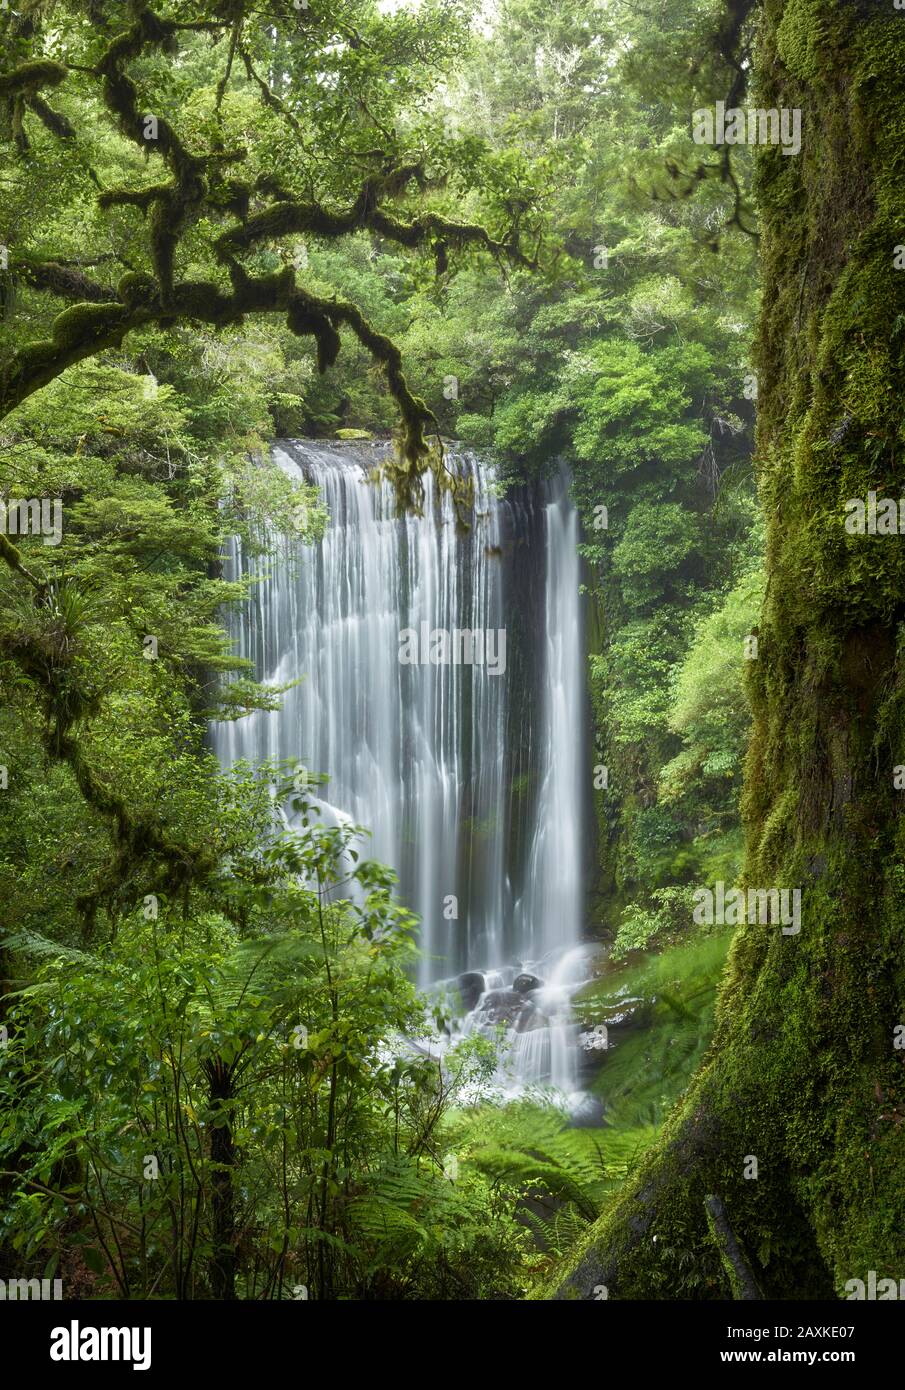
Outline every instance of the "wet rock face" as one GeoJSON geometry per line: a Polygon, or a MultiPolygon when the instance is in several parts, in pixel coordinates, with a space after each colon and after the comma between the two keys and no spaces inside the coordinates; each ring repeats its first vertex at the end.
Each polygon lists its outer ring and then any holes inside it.
{"type": "Polygon", "coordinates": [[[480,1007],[481,1021],[490,1024],[512,1026],[515,1019],[522,1009],[525,1001],[522,995],[511,989],[488,990],[480,1007]]]}
{"type": "Polygon", "coordinates": [[[525,993],[542,987],[543,981],[536,976],[528,973],[521,973],[513,980],[512,989],[519,993],[525,993]]]}
{"type": "Polygon", "coordinates": [[[523,1033],[547,1027],[550,1021],[531,1001],[525,1000],[524,1006],[518,1017],[516,1024],[516,1032],[523,1033]]]}

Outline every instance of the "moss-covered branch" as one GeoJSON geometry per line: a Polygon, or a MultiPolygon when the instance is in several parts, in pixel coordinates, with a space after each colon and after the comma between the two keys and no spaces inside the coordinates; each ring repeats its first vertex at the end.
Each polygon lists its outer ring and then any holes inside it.
{"type": "Polygon", "coordinates": [[[174,175],[172,181],[129,195],[125,189],[106,194],[107,206],[130,201],[150,212],[149,222],[152,259],[164,302],[171,301],[173,292],[175,251],[181,233],[200,212],[207,189],[205,179],[206,157],[191,154],[163,113],[154,113],[154,139],[148,137],[145,114],[139,108],[137,86],[124,70],[127,63],[140,57],[145,48],[167,46],[180,30],[219,32],[225,26],[218,22],[204,22],[188,25],[162,20],[149,7],[141,10],[132,26],[112,40],[98,64],[97,70],[103,81],[103,99],[116,120],[122,134],[146,151],[153,150],[165,160],[174,175]]]}
{"type": "Polygon", "coordinates": [[[29,396],[61,374],[66,368],[108,347],[118,347],[129,330],[151,320],[152,315],[144,308],[132,308],[118,301],[111,303],[78,303],[58,315],[51,327],[51,338],[20,348],[0,374],[0,419],[29,396]]]}
{"type": "MultiPolygon", "coordinates": [[[[215,869],[215,858],[206,847],[182,844],[171,836],[163,820],[154,813],[137,813],[130,800],[100,779],[85,756],[77,732],[97,711],[96,698],[80,689],[73,665],[78,638],[67,631],[58,611],[53,586],[39,581],[18,563],[13,564],[36,587],[35,604],[46,630],[38,636],[0,636],[0,651],[26,675],[39,693],[45,724],[43,743],[48,757],[70,768],[85,802],[110,823],[115,855],[92,890],[82,896],[77,903],[86,936],[90,935],[99,906],[112,904],[140,865],[146,873],[149,865],[161,890],[175,896],[215,869]]],[[[0,534],[0,548],[13,549],[0,534]]],[[[131,894],[132,902],[140,895],[136,887],[131,894]]]]}
{"type": "MultiPolygon", "coordinates": [[[[478,224],[456,222],[433,212],[405,221],[379,206],[379,200],[387,191],[382,176],[373,176],[365,180],[355,200],[345,210],[331,210],[316,202],[282,199],[222,234],[216,244],[222,255],[232,255],[281,236],[310,233],[328,238],[336,238],[358,230],[368,229],[413,250],[437,238],[458,250],[473,244],[496,256],[533,269],[536,263],[524,254],[515,240],[505,242],[492,238],[486,228],[478,224]]],[[[418,166],[407,166],[406,182],[415,177],[418,166]]]]}
{"type": "Polygon", "coordinates": [[[748,1261],[737,1240],[729,1221],[725,1206],[721,1198],[714,1194],[709,1194],[705,1199],[705,1207],[710,1235],[719,1252],[725,1273],[732,1289],[734,1298],[741,1300],[761,1300],[763,1296],[748,1261]]]}
{"type": "Polygon", "coordinates": [[[47,59],[41,59],[22,63],[8,73],[0,73],[0,100],[4,99],[8,100],[18,97],[30,97],[45,87],[57,87],[67,78],[67,70],[64,65],[47,59]]]}
{"type": "Polygon", "coordinates": [[[98,303],[111,303],[116,301],[117,295],[114,289],[91,279],[78,267],[68,266],[56,261],[37,261],[12,259],[10,271],[35,289],[46,291],[58,297],[79,302],[98,303]]]}
{"type": "Polygon", "coordinates": [[[27,106],[57,138],[70,140],[75,138],[76,132],[68,118],[51,107],[39,95],[35,94],[27,99],[27,106]]]}
{"type": "MultiPolygon", "coordinates": [[[[283,236],[309,233],[331,240],[365,229],[409,249],[428,248],[443,271],[450,249],[478,248],[501,260],[525,266],[534,264],[520,249],[517,231],[501,241],[478,223],[453,221],[432,210],[407,219],[385,205],[414,185],[424,191],[429,181],[421,160],[370,151],[365,158],[380,162],[345,207],[330,208],[313,199],[299,199],[271,173],[246,182],[224,177],[224,168],[243,159],[243,150],[193,152],[164,113],[155,110],[151,127],[129,67],[155,49],[171,50],[182,32],[232,35],[230,54],[238,52],[270,108],[298,135],[298,120],[256,72],[239,23],[243,6],[224,7],[223,18],[181,22],[163,18],[147,6],[131,5],[128,25],[109,39],[94,67],[78,67],[82,77],[99,85],[101,99],[124,139],[163,161],[169,176],[143,186],[119,186],[99,192],[100,209],[134,208],[146,218],[151,275],[137,271],[124,276],[115,290],[54,259],[35,262],[19,256],[12,270],[33,288],[76,301],[52,322],[49,338],[20,347],[0,374],[0,418],[71,365],[107,348],[119,346],[131,330],[153,323],[169,328],[181,321],[205,322],[217,327],[238,323],[248,313],[282,313],[294,332],[315,337],[320,371],[334,364],[340,347],[340,328],[347,327],[381,367],[402,419],[401,460],[395,479],[401,503],[417,505],[422,495],[421,474],[430,455],[425,435],[437,425],[427,406],[408,389],[398,345],[372,325],[355,304],[310,294],[290,270],[267,276],[252,276],[240,264],[239,257],[283,236]],[[186,232],[202,218],[221,222],[227,213],[239,219],[211,243],[211,251],[230,278],[231,291],[209,280],[177,281],[177,250],[186,232]],[[269,206],[250,212],[254,197],[270,197],[269,206]]],[[[40,101],[39,88],[63,83],[69,68],[40,60],[20,63],[0,79],[0,97],[13,104],[13,130],[23,141],[22,115],[26,102],[56,134],[68,134],[67,122],[40,101]]]]}

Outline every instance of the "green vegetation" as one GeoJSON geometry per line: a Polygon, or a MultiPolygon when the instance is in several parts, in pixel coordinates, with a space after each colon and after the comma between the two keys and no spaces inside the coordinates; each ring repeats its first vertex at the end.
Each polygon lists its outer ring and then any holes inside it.
{"type": "Polygon", "coordinates": [[[564,1297],[607,1281],[624,1298],[661,1286],[673,1296],[701,1296],[700,1275],[714,1248],[703,1205],[708,1194],[719,1193],[768,1297],[840,1297],[855,1269],[896,1269],[901,1258],[903,1142],[903,1058],[894,1041],[904,996],[900,824],[892,771],[900,756],[900,548],[857,547],[844,535],[843,502],[868,487],[893,488],[901,443],[902,295],[893,257],[902,215],[901,190],[890,177],[902,139],[894,91],[905,48],[905,31],[877,7],[769,2],[763,7],[758,59],[760,103],[806,110],[811,132],[800,159],[784,159],[775,148],[758,152],[757,189],[763,220],[764,307],[758,340],[760,490],[767,522],[767,592],[758,625],[759,654],[748,679],[754,719],[745,786],[746,883],[802,885],[802,930],[793,951],[788,940],[752,924],[739,929],[731,950],[712,1050],[643,1169],[570,1266],[564,1297]],[[692,1253],[691,1275],[664,1266],[664,1246],[692,1253]],[[758,1182],[744,1181],[745,1154],[759,1161],[758,1182]]]}
{"type": "Polygon", "coordinates": [[[891,1044],[905,1007],[902,835],[891,771],[902,756],[901,548],[866,545],[841,525],[845,498],[899,494],[905,280],[892,269],[902,230],[900,81],[905,28],[859,0],[609,0],[500,0],[485,23],[465,0],[427,0],[383,13],[375,0],[272,1],[265,17],[246,0],[60,0],[0,8],[0,497],[59,499],[66,518],[59,545],[0,531],[0,1274],[60,1276],[79,1297],[203,1299],[517,1299],[535,1297],[722,1298],[739,1293],[708,1196],[716,1192],[768,1298],[831,1297],[869,1267],[895,1274],[901,1250],[905,1054],[891,1044]],[[417,925],[352,830],[275,824],[272,799],[293,792],[289,767],[218,767],[205,727],[280,705],[230,643],[224,616],[249,599],[249,583],[222,577],[227,537],[266,559],[269,535],[318,540],[328,519],[315,493],[268,462],[274,437],[395,441],[386,468],[402,508],[418,508],[429,468],[469,525],[471,498],[447,460],[450,443],[492,458],[503,490],[550,475],[565,460],[582,524],[594,827],[587,933],[598,949],[594,977],[575,1003],[582,1028],[608,1027],[610,1046],[588,1082],[596,1123],[576,1127],[542,1095],[503,1105],[489,1099],[494,1047],[473,1038],[435,1060],[417,1046],[428,1006],[411,984],[417,925]],[[702,152],[689,138],[691,110],[743,94],[753,52],[753,100],[808,112],[801,157],[771,147],[702,152]],[[694,925],[693,889],[716,882],[804,887],[802,937],[694,925]]]}

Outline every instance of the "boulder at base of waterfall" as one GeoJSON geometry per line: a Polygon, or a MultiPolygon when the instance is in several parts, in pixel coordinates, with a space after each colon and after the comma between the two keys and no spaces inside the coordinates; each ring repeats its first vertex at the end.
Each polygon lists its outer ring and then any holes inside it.
{"type": "Polygon", "coordinates": [[[532,990],[542,987],[543,981],[536,976],[528,973],[521,973],[513,980],[512,989],[519,993],[526,993],[532,990]]]}
{"type": "Polygon", "coordinates": [[[471,1012],[476,1006],[485,989],[485,976],[479,972],[464,972],[457,979],[456,984],[465,1012],[471,1012]]]}
{"type": "Polygon", "coordinates": [[[534,1004],[528,996],[513,989],[488,990],[480,1004],[476,1017],[479,1027],[506,1027],[518,1033],[524,1033],[548,1026],[548,1019],[534,1004]]]}
{"type": "Polygon", "coordinates": [[[526,1002],[523,995],[513,990],[501,989],[487,992],[481,1004],[480,1017],[481,1022],[494,1025],[512,1026],[522,1011],[526,1002]]]}

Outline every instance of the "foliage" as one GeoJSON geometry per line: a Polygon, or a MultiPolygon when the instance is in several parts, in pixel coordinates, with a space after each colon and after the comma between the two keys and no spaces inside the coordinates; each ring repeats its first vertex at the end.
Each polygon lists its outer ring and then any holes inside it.
{"type": "Polygon", "coordinates": [[[321,828],[302,805],[302,827],[275,840],[263,855],[260,886],[234,884],[231,901],[243,907],[241,930],[217,913],[166,908],[126,918],[114,940],[95,953],[61,952],[44,938],[24,937],[9,943],[46,959],[35,982],[16,992],[9,1016],[13,1037],[3,1075],[4,1113],[0,1144],[5,1167],[17,1163],[17,1188],[5,1211],[3,1236],[26,1264],[39,1257],[71,1272],[80,1259],[88,1267],[91,1296],[148,1297],[170,1287],[177,1297],[298,1297],[301,1286],[317,1297],[472,1297],[491,1286],[499,1298],[514,1293],[521,1241],[494,1196],[474,1173],[462,1186],[448,1176],[437,1130],[445,1111],[482,1061],[454,1056],[442,1070],[432,1058],[399,1051],[399,1039],[421,1027],[421,1006],[404,973],[413,922],[391,899],[391,875],[358,855],[356,831],[321,828]]]}
{"type": "Polygon", "coordinates": [[[0,1017],[11,1033],[0,1078],[0,1259],[36,1273],[59,1270],[84,1297],[477,1299],[522,1297],[616,1201],[704,1053],[721,954],[710,938],[687,939],[689,882],[712,869],[733,878],[740,853],[738,779],[749,719],[740,652],[761,598],[747,370],[754,281],[744,150],[733,166],[701,166],[683,115],[728,77],[712,0],[610,1],[501,0],[485,24],[460,0],[387,8],[373,0],[273,1],[265,15],[244,1],[164,0],[155,7],[64,0],[1,9],[0,144],[4,151],[0,286],[0,495],[61,499],[62,542],[0,537],[0,870],[4,894],[0,1017]],[[647,1026],[621,1039],[600,1071],[601,1128],[577,1129],[543,1103],[467,1106],[494,1066],[489,1048],[473,1040],[436,1061],[413,1043],[429,1026],[410,980],[413,926],[384,869],[361,858],[360,831],[324,827],[301,801],[287,830],[272,814],[290,795],[282,767],[219,769],[205,742],[206,722],[279,706],[231,646],[224,619],[250,592],[222,576],[226,537],[267,556],[320,537],[327,517],[312,488],[288,479],[267,457],[273,436],[397,434],[399,503],[418,506],[421,470],[445,471],[427,436],[444,435],[490,454],[505,485],[530,486],[565,458],[583,525],[594,757],[609,768],[609,788],[599,789],[592,931],[614,944],[610,978],[587,1007],[610,1010],[609,986],[639,990],[647,1026]],[[636,953],[658,949],[664,975],[636,953]]]}

